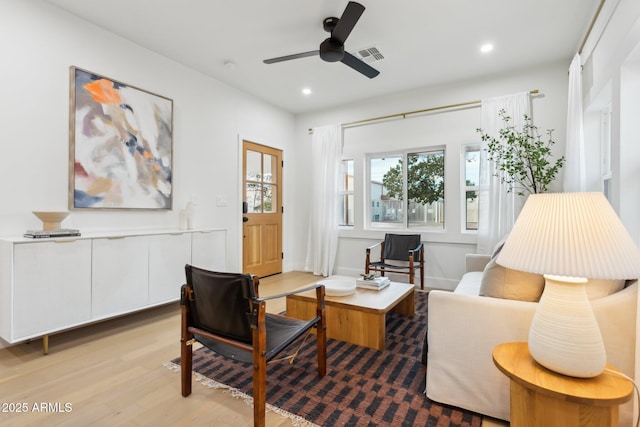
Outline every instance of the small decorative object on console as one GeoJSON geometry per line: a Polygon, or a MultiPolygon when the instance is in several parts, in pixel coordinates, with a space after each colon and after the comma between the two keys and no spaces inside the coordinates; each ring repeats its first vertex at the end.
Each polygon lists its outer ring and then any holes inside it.
{"type": "Polygon", "coordinates": [[[36,211],[31,212],[43,222],[43,230],[46,231],[58,230],[62,227],[60,225],[63,220],[69,215],[69,211],[54,212],[36,211]]]}

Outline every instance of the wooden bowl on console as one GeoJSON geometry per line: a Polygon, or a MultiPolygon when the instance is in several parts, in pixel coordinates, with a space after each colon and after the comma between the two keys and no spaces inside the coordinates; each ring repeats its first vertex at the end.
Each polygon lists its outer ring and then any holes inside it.
{"type": "Polygon", "coordinates": [[[43,231],[48,231],[59,230],[61,227],[61,223],[69,214],[69,212],[54,212],[34,211],[33,214],[40,219],[43,223],[43,231]]]}

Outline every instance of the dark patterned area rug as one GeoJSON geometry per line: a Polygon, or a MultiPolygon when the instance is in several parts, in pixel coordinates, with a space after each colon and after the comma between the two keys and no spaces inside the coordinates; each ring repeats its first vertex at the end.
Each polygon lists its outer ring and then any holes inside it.
{"type": "MultiPolygon", "coordinates": [[[[267,382],[267,402],[277,408],[270,408],[277,412],[281,409],[299,417],[298,421],[304,424],[303,419],[321,426],[379,426],[480,427],[482,419],[480,415],[430,401],[425,394],[425,368],[421,362],[422,350],[427,322],[427,293],[416,292],[416,315],[412,318],[394,314],[387,315],[387,333],[384,352],[330,339],[327,342],[327,375],[320,380],[317,376],[317,362],[315,346],[315,339],[308,339],[293,365],[283,361],[268,365],[267,382]]],[[[207,385],[215,387],[229,387],[235,395],[252,395],[252,379],[250,365],[227,360],[205,348],[194,350],[193,367],[197,377],[207,385]],[[199,375],[212,380],[208,381],[199,375]]],[[[180,358],[172,360],[174,370],[180,358]]]]}

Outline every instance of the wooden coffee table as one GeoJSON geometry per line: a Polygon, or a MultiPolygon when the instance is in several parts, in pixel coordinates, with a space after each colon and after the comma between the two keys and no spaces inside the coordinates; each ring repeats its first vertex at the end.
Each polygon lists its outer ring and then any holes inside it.
{"type": "MultiPolygon", "coordinates": [[[[390,312],[398,313],[409,316],[413,316],[415,312],[414,285],[405,283],[391,282],[389,286],[381,290],[372,290],[357,288],[354,294],[346,296],[325,296],[327,331],[327,337],[380,350],[385,350],[385,315],[390,312]]],[[[286,312],[288,316],[305,320],[315,317],[316,313],[316,305],[315,290],[286,296],[286,312]]]]}

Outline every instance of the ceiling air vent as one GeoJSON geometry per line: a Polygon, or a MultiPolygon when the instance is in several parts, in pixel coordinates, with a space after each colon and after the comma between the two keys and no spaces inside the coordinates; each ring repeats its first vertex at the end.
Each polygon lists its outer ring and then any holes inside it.
{"type": "Polygon", "coordinates": [[[366,63],[372,63],[384,59],[384,57],[376,47],[371,47],[369,48],[361,49],[352,54],[356,57],[366,63]]]}

